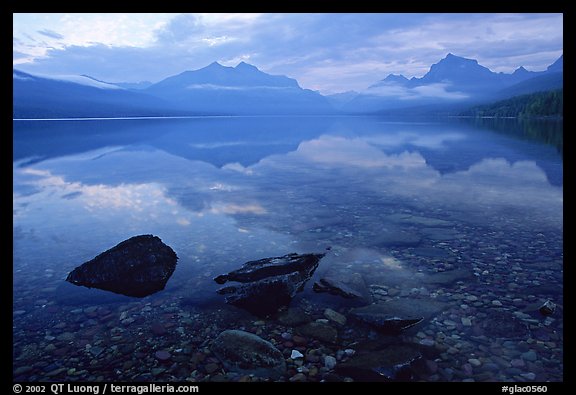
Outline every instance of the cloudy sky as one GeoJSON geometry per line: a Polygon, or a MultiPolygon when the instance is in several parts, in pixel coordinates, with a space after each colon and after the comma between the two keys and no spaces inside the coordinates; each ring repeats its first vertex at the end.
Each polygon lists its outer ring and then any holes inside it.
{"type": "Polygon", "coordinates": [[[202,68],[215,60],[228,67],[244,61],[272,74],[283,74],[298,80],[301,86],[327,93],[355,90],[360,91],[391,73],[420,77],[449,52],[459,56],[475,59],[493,71],[510,72],[521,66],[534,71],[543,70],[563,53],[563,14],[281,14],[13,14],[13,65],[19,70],[40,74],[85,74],[109,82],[157,81],[180,72],[202,68]]]}

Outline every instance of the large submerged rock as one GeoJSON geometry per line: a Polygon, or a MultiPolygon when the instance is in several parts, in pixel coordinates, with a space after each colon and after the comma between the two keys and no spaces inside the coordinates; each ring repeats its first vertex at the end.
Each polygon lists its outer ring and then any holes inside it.
{"type": "Polygon", "coordinates": [[[286,365],[283,354],[272,344],[256,335],[251,333],[239,330],[226,330],[219,335],[211,344],[210,349],[222,363],[226,370],[243,374],[253,374],[259,376],[277,379],[286,373],[286,365]]]}
{"type": "Polygon", "coordinates": [[[337,369],[337,373],[354,378],[357,381],[367,381],[371,382],[384,381],[409,381],[412,377],[412,365],[422,357],[419,351],[409,346],[403,345],[392,345],[383,350],[358,354],[348,361],[338,365],[337,369]]]}
{"type": "Polygon", "coordinates": [[[392,334],[396,334],[417,324],[437,314],[445,309],[446,304],[429,298],[423,298],[421,299],[396,299],[367,306],[353,309],[350,312],[352,317],[373,327],[385,333],[392,334]]]}
{"type": "Polygon", "coordinates": [[[362,304],[369,304],[373,302],[369,289],[360,273],[345,274],[340,272],[330,271],[323,276],[319,281],[313,284],[313,290],[318,293],[330,293],[328,294],[339,296],[343,298],[352,300],[357,303],[362,304]]]}
{"type": "Polygon", "coordinates": [[[163,243],[159,237],[151,235],[139,235],[131,238],[100,254],[91,260],[74,269],[67,277],[66,281],[76,285],[100,289],[134,297],[143,297],[163,290],[167,282],[173,273],[178,259],[176,254],[170,247],[163,243]]]}
{"type": "Polygon", "coordinates": [[[224,275],[217,276],[214,280],[221,285],[228,281],[234,281],[242,284],[224,287],[216,292],[224,296],[227,303],[240,307],[258,316],[265,316],[275,313],[281,307],[288,305],[297,292],[301,291],[318,266],[320,260],[325,254],[300,254],[293,253],[280,257],[275,257],[247,262],[239,269],[224,275]]]}

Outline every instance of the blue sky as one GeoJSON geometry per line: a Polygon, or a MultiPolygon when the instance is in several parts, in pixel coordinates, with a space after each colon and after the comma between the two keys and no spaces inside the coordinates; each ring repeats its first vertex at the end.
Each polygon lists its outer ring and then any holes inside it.
{"type": "Polygon", "coordinates": [[[270,74],[282,74],[297,79],[301,86],[327,93],[355,90],[360,91],[391,73],[420,77],[449,52],[459,56],[476,59],[491,70],[509,73],[521,66],[534,71],[543,70],[563,53],[563,14],[557,14],[244,14],[13,14],[13,63],[15,68],[31,73],[46,74],[85,74],[109,82],[157,81],[180,72],[197,69],[216,61],[230,67],[243,60],[270,74]]]}

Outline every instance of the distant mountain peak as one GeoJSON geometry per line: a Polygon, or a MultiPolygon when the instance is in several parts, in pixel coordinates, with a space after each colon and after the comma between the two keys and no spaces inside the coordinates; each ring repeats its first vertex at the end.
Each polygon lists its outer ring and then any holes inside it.
{"type": "Polygon", "coordinates": [[[562,72],[563,70],[563,55],[561,55],[554,63],[549,66],[548,65],[547,71],[550,72],[562,72]]]}
{"type": "Polygon", "coordinates": [[[529,71],[522,66],[519,66],[513,73],[513,75],[517,75],[530,73],[529,71]]]}
{"type": "Polygon", "coordinates": [[[242,61],[234,68],[241,70],[249,70],[260,71],[256,66],[249,64],[243,61],[242,61]]]}
{"type": "Polygon", "coordinates": [[[393,82],[407,82],[408,80],[406,77],[401,74],[390,74],[382,81],[393,82]]]}
{"type": "Polygon", "coordinates": [[[218,62],[216,61],[215,61],[211,63],[207,66],[203,68],[206,69],[223,69],[227,67],[225,66],[224,66],[218,62]]]}
{"type": "Polygon", "coordinates": [[[441,83],[445,81],[450,81],[459,84],[477,84],[481,81],[487,82],[494,79],[495,74],[485,67],[479,64],[477,60],[457,56],[449,52],[446,57],[431,66],[429,72],[419,79],[419,83],[441,83]]]}
{"type": "Polygon", "coordinates": [[[458,56],[451,53],[449,53],[445,56],[446,57],[442,59],[436,64],[449,63],[463,63],[474,64],[478,64],[478,61],[474,59],[467,58],[458,56]]]}

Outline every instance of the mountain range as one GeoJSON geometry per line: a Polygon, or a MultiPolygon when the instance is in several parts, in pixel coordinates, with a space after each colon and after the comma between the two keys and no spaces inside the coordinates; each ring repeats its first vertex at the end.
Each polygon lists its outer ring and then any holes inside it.
{"type": "Polygon", "coordinates": [[[475,60],[456,56],[450,53],[446,57],[431,66],[429,71],[422,77],[408,79],[402,75],[391,74],[340,105],[342,111],[352,113],[371,113],[389,110],[423,110],[454,109],[487,102],[505,99],[517,95],[562,88],[563,82],[563,55],[543,72],[533,72],[520,67],[510,74],[493,72],[480,64],[475,60]]]}
{"type": "Polygon", "coordinates": [[[207,115],[261,115],[306,114],[419,112],[424,113],[451,111],[475,104],[484,103],[522,94],[561,88],[563,83],[563,55],[543,72],[532,72],[521,67],[510,74],[496,73],[481,65],[476,60],[459,57],[450,53],[436,64],[422,77],[409,79],[401,75],[391,74],[359,93],[347,92],[326,97],[314,91],[302,88],[295,79],[280,75],[270,75],[249,64],[242,62],[235,67],[228,67],[215,62],[201,69],[184,72],[155,83],[110,83],[87,76],[40,76],[13,69],[13,118],[105,117],[207,115]]]}

